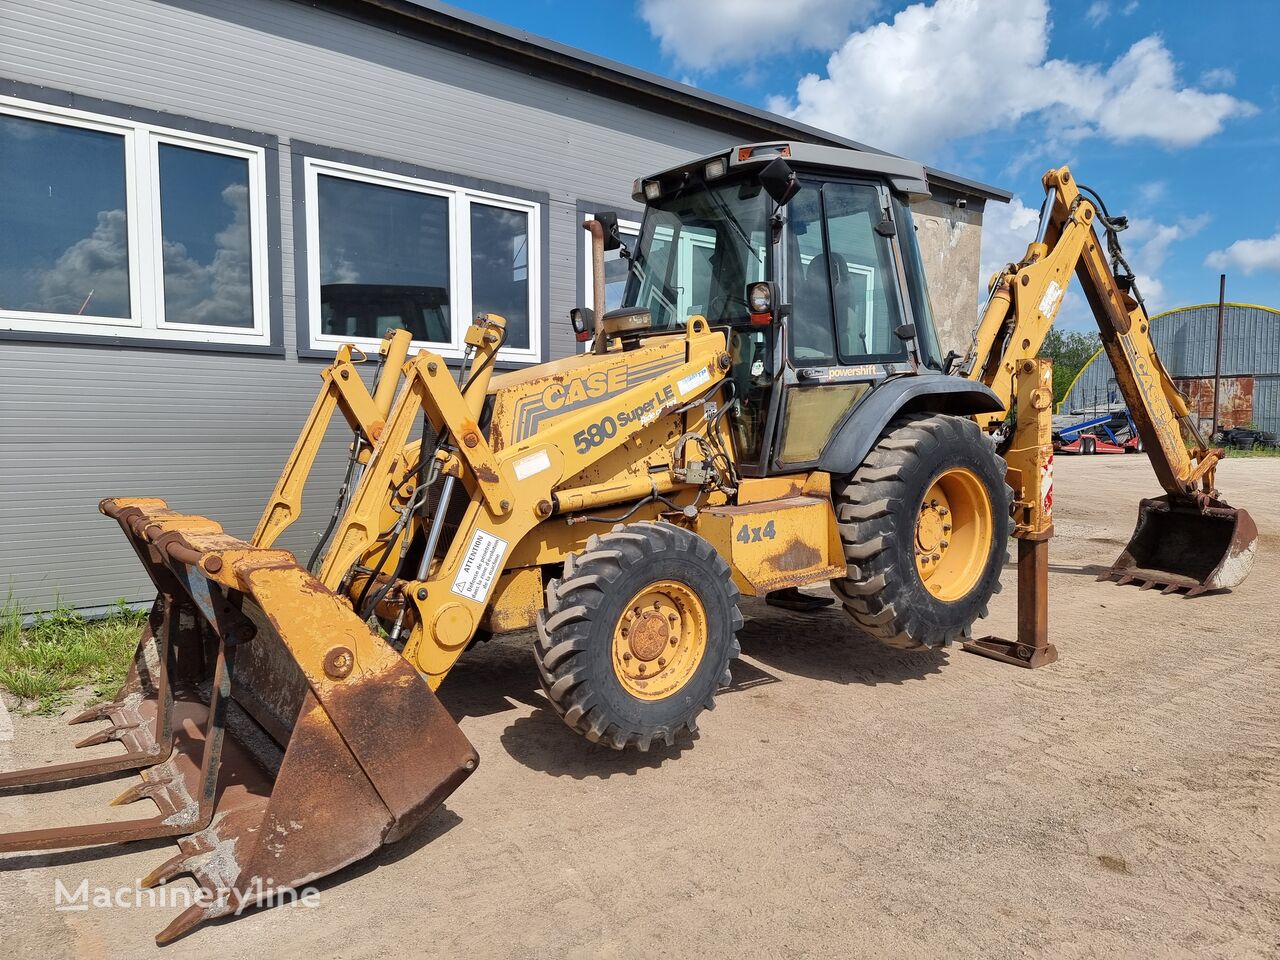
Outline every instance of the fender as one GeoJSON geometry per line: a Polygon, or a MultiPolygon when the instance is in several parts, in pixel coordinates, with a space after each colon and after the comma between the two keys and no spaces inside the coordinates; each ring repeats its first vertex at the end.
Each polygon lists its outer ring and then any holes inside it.
{"type": "Polygon", "coordinates": [[[982,383],[955,376],[938,373],[926,373],[888,379],[873,389],[862,403],[856,405],[834,432],[819,460],[819,469],[834,475],[846,475],[858,468],[892,419],[902,412],[923,411],[965,416],[1004,411],[1004,405],[993,391],[982,383]]]}

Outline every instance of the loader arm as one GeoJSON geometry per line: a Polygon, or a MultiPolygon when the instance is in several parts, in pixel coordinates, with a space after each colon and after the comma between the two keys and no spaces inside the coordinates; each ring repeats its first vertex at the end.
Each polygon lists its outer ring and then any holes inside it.
{"type": "MultiPolygon", "coordinates": [[[[318,575],[329,589],[363,594],[351,587],[353,576],[378,576],[402,610],[392,640],[405,628],[404,655],[436,688],[475,634],[496,585],[514,550],[564,502],[577,502],[595,494],[595,488],[570,486],[565,482],[635,438],[654,421],[721,382],[730,366],[723,331],[711,331],[703,318],[690,319],[686,336],[669,348],[671,356],[660,375],[541,425],[532,437],[497,450],[476,421],[485,385],[458,386],[441,357],[423,351],[405,365],[404,383],[387,420],[383,440],[373,455],[318,575]],[[395,524],[413,498],[408,489],[422,476],[420,458],[433,455],[408,439],[414,427],[424,417],[442,442],[433,458],[446,486],[462,486],[467,505],[452,541],[434,550],[446,506],[438,500],[430,517],[421,508],[408,524],[395,524]],[[431,546],[414,573],[382,560],[417,532],[431,546]]],[[[631,495],[615,490],[614,500],[631,495]]]]}
{"type": "MultiPolygon", "coordinates": [[[[1160,360],[1151,335],[1150,321],[1116,237],[1125,224],[1121,218],[1111,218],[1095,193],[1078,185],[1066,166],[1044,174],[1045,199],[1036,236],[1020,262],[1009,264],[995,277],[969,353],[960,367],[962,375],[990,386],[1010,410],[1019,391],[1018,377],[1034,375],[1034,361],[1055,319],[1074,272],[1089,303],[1117,381],[1165,497],[1141,502],[1138,526],[1125,551],[1105,576],[1194,593],[1237,585],[1248,575],[1256,548],[1257,530],[1248,514],[1219,500],[1214,473],[1225,452],[1207,447],[1190,418],[1188,405],[1160,360]],[[1094,224],[1102,224],[1107,238],[1105,253],[1094,224]]],[[[1035,485],[1051,482],[1052,452],[1014,446],[1009,461],[1017,501],[1033,508],[1020,522],[1028,532],[1052,530],[1047,516],[1036,516],[1044,497],[1035,485]]],[[[1018,405],[1018,433],[1026,420],[1048,421],[1049,409],[1018,405]]],[[[1007,414],[980,414],[978,422],[990,432],[1007,414]]]]}
{"type": "Polygon", "coordinates": [[[321,373],[322,386],[274,488],[251,540],[257,547],[270,547],[301,514],[302,495],[335,412],[341,411],[354,434],[352,456],[356,462],[356,480],[380,440],[411,340],[411,334],[404,329],[388,332],[379,349],[383,364],[374,393],[370,394],[353,361],[351,345],[341,345],[333,363],[321,373]]]}

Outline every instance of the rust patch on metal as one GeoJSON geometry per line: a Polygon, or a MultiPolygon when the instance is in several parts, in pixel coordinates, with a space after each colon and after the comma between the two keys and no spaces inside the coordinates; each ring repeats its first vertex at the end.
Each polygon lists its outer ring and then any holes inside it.
{"type": "MultiPolygon", "coordinates": [[[[1216,429],[1250,426],[1254,418],[1254,378],[1250,376],[1224,377],[1220,379],[1219,400],[1219,422],[1216,429]]],[[[1205,423],[1211,421],[1213,413],[1213,378],[1177,378],[1174,383],[1186,397],[1192,413],[1205,423]]]]}
{"type": "Polygon", "coordinates": [[[815,546],[796,537],[781,552],[770,558],[770,564],[777,570],[784,572],[803,570],[817,565],[823,562],[822,552],[815,546]]]}
{"type": "Polygon", "coordinates": [[[324,662],[324,669],[327,676],[336,680],[344,679],[351,674],[354,666],[354,656],[348,648],[340,646],[332,649],[326,654],[324,662]]]}
{"type": "Polygon", "coordinates": [[[498,474],[493,468],[486,464],[480,464],[475,467],[477,476],[482,482],[494,483],[498,482],[499,478],[498,474]]]}

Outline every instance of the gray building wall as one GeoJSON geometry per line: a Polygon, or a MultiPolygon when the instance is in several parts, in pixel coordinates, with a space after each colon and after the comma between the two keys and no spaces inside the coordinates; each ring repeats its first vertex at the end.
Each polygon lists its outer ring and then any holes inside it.
{"type": "MultiPolygon", "coordinates": [[[[25,610],[47,609],[60,600],[87,610],[146,598],[151,590],[115,524],[96,513],[102,496],[160,495],[178,510],[217,518],[230,533],[247,538],[315,395],[323,361],[298,357],[295,284],[294,143],[314,144],[540,193],[546,197],[543,259],[545,344],[553,357],[573,348],[565,314],[580,298],[580,203],[633,208],[629,187],[635,175],[756,137],[757,130],[688,120],[567,82],[291,0],[3,0],[0,36],[0,92],[38,98],[95,112],[95,100],[168,115],[166,124],[181,127],[185,117],[274,136],[279,206],[276,307],[282,326],[281,351],[274,355],[48,342],[0,342],[0,599],[10,592],[25,610]]],[[[333,432],[331,465],[319,469],[308,493],[305,515],[280,545],[305,555],[329,515],[346,429],[333,432]]],[[[931,249],[930,235],[953,247],[948,231],[926,226],[921,237],[932,270],[953,271],[953,257],[931,249]]],[[[954,273],[977,277],[976,240],[972,260],[954,273]]],[[[930,276],[935,291],[955,286],[948,277],[930,276]]],[[[976,294],[965,294],[967,324],[971,325],[976,294]]],[[[938,314],[948,316],[949,292],[938,314]]]]}

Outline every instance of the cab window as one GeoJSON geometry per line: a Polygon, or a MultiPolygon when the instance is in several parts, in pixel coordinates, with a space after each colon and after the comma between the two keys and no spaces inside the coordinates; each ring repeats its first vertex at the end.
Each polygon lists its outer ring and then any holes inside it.
{"type": "Polygon", "coordinates": [[[790,228],[788,281],[793,303],[791,357],[798,364],[849,363],[906,358],[906,348],[893,331],[902,323],[896,288],[896,272],[890,239],[874,232],[884,213],[880,190],[870,185],[830,182],[806,184],[787,209],[790,228]]]}

